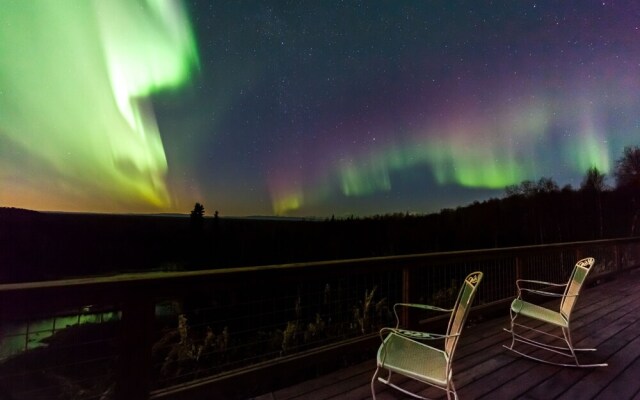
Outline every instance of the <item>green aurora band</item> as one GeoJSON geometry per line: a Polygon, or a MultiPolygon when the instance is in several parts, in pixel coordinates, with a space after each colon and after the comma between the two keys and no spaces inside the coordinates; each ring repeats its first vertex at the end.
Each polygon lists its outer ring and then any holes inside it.
{"type": "Polygon", "coordinates": [[[519,182],[535,172],[533,167],[522,163],[518,158],[517,149],[526,144],[531,149],[538,134],[547,130],[546,111],[541,107],[533,107],[517,117],[517,123],[513,116],[505,115],[501,118],[496,118],[493,125],[485,126],[479,121],[459,122],[453,127],[428,128],[416,134],[414,140],[401,146],[394,145],[368,157],[368,162],[358,161],[356,165],[340,169],[343,194],[347,196],[357,196],[391,189],[391,181],[390,172],[404,170],[420,165],[429,165],[436,182],[441,185],[456,184],[468,187],[498,189],[519,182]]]}
{"type": "MultiPolygon", "coordinates": [[[[490,119],[468,116],[442,126],[431,126],[424,122],[425,127],[408,135],[412,139],[393,142],[353,156],[348,160],[335,165],[323,179],[309,186],[292,188],[280,187],[281,192],[272,193],[274,214],[282,215],[294,211],[311,202],[319,202],[331,192],[326,188],[336,177],[339,184],[339,190],[345,197],[359,197],[393,190],[392,173],[405,171],[422,166],[427,166],[434,180],[440,185],[459,185],[471,188],[498,189],[527,180],[540,178],[545,170],[545,165],[536,165],[535,160],[544,159],[544,150],[551,140],[550,126],[553,120],[553,110],[546,105],[551,102],[540,102],[495,112],[495,118],[490,119]]],[[[605,173],[610,169],[609,149],[603,147],[603,130],[596,127],[589,117],[583,117],[584,121],[578,137],[569,138],[561,146],[574,171],[584,171],[594,166],[605,173]]],[[[578,107],[566,112],[571,115],[589,116],[594,114],[590,110],[578,107]]]]}
{"type": "Polygon", "coordinates": [[[127,210],[170,207],[172,200],[166,185],[167,162],[157,123],[148,97],[161,90],[174,89],[186,82],[199,63],[195,40],[184,8],[178,2],[154,0],[120,0],[98,1],[42,0],[34,1],[4,0],[0,5],[0,203],[19,204],[35,208],[56,206],[62,209],[127,210]]]}
{"type": "MultiPolygon", "coordinates": [[[[479,122],[471,123],[441,135],[424,135],[424,139],[400,147],[394,146],[369,157],[370,162],[358,162],[359,167],[340,168],[343,195],[362,195],[391,189],[389,172],[406,169],[422,164],[429,165],[436,181],[441,185],[454,184],[475,188],[501,189],[511,184],[519,183],[526,179],[534,179],[543,170],[532,163],[532,158],[518,152],[518,149],[529,149],[534,154],[541,142],[548,141],[549,120],[546,111],[542,106],[528,109],[515,119],[506,116],[496,121],[506,121],[495,126],[482,126],[479,122]],[[500,135],[501,131],[509,134],[500,135]]],[[[610,163],[608,152],[602,150],[602,139],[598,137],[597,130],[591,127],[584,129],[579,142],[583,151],[568,151],[567,160],[573,160],[574,168],[579,171],[585,171],[594,165],[607,173],[610,163]]],[[[568,150],[572,148],[568,145],[562,147],[568,150]]]]}

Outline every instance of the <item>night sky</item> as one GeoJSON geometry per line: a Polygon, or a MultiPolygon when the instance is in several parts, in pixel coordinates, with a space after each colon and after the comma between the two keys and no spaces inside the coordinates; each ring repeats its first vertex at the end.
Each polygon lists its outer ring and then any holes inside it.
{"type": "Polygon", "coordinates": [[[195,202],[203,203],[208,215],[217,209],[221,215],[360,216],[398,212],[427,213],[502,196],[507,185],[551,176],[559,185],[578,187],[587,169],[594,166],[609,176],[625,145],[640,145],[640,3],[636,1],[261,1],[116,1],[0,0],[0,205],[45,210],[105,212],[190,212],[195,202]]]}

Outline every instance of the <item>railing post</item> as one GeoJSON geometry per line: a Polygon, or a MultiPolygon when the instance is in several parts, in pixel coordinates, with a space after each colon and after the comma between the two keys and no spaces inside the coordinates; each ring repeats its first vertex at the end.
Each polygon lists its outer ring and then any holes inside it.
{"type": "Polygon", "coordinates": [[[124,300],[122,307],[119,354],[117,363],[115,395],[116,400],[133,399],[137,400],[148,399],[151,386],[150,382],[152,365],[152,356],[151,352],[155,314],[155,305],[152,299],[141,293],[136,294],[130,293],[124,300]]]}
{"type": "Polygon", "coordinates": [[[615,266],[614,266],[616,274],[620,274],[623,270],[623,267],[621,257],[621,251],[620,253],[618,244],[613,246],[614,260],[615,266]]]}
{"type": "MultiPolygon", "coordinates": [[[[403,267],[402,272],[402,303],[411,303],[411,275],[410,271],[408,267],[403,267]]],[[[399,316],[401,325],[405,327],[409,327],[410,317],[410,311],[408,307],[400,307],[401,313],[399,316]]]]}

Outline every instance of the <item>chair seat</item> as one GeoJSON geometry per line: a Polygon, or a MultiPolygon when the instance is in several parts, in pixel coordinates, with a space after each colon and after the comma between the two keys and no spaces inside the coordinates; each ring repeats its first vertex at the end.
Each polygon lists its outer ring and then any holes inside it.
{"type": "Polygon", "coordinates": [[[377,358],[378,367],[379,366],[423,382],[445,386],[447,385],[447,357],[444,351],[431,347],[427,345],[391,332],[385,339],[383,344],[378,351],[377,358]]]}
{"type": "Polygon", "coordinates": [[[568,322],[559,312],[531,303],[516,298],[511,305],[511,310],[515,313],[539,320],[561,327],[568,327],[568,322]]]}

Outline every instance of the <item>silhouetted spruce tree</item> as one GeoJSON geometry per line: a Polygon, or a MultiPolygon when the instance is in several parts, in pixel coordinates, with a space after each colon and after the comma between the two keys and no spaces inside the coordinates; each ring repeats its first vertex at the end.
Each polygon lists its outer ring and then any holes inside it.
{"type": "Polygon", "coordinates": [[[203,260],[204,235],[203,231],[205,210],[203,205],[199,203],[195,203],[194,209],[192,210],[190,215],[191,235],[189,250],[188,252],[191,265],[201,264],[203,260]]]}
{"type": "Polygon", "coordinates": [[[203,205],[201,204],[196,202],[194,208],[191,212],[190,217],[192,225],[192,226],[197,227],[202,227],[204,218],[205,210],[203,205]]]}

